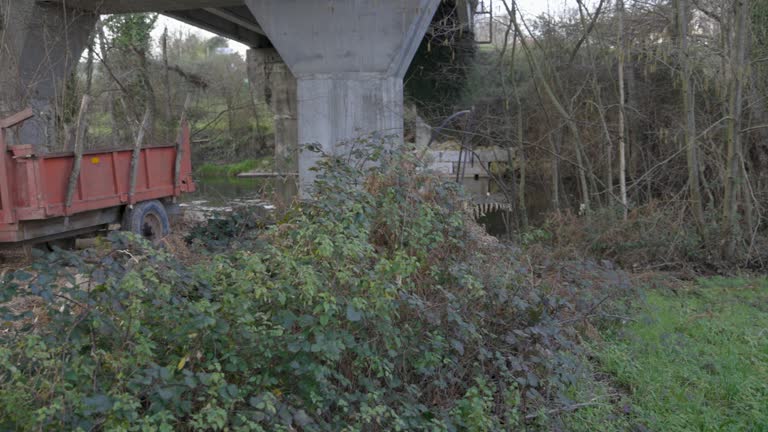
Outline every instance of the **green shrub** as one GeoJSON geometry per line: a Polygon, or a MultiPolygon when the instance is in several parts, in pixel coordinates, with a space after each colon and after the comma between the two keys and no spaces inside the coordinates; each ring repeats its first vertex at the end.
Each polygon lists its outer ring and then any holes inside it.
{"type": "Polygon", "coordinates": [[[253,242],[257,241],[267,223],[267,217],[252,207],[235,208],[230,214],[220,214],[208,219],[205,223],[192,227],[185,238],[187,244],[213,252],[220,252],[228,249],[248,247],[253,247],[253,242]]]}
{"type": "Polygon", "coordinates": [[[110,251],[57,252],[36,263],[32,272],[6,277],[2,294],[34,296],[46,305],[33,321],[27,313],[4,312],[11,327],[0,335],[0,430],[266,430],[341,431],[378,430],[498,430],[516,427],[525,412],[572,403],[564,396],[580,370],[570,354],[569,332],[560,327],[561,312],[574,313],[558,298],[529,285],[510,249],[470,234],[457,187],[425,172],[409,152],[386,153],[383,146],[367,143],[373,154],[354,153],[356,160],[374,158],[378,163],[370,170],[328,157],[323,163],[315,202],[295,210],[288,222],[271,229],[263,240],[192,267],[134,237],[114,234],[110,251]]]}

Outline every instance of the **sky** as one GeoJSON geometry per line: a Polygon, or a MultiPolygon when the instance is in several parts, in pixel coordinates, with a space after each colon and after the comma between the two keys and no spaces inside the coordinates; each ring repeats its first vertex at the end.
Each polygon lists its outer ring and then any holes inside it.
{"type": "MultiPolygon", "coordinates": [[[[161,15],[157,22],[156,26],[153,32],[153,37],[155,41],[159,41],[166,26],[171,34],[179,32],[197,34],[209,38],[217,35],[210,32],[187,24],[169,17],[161,15]]],[[[229,45],[230,47],[238,52],[244,57],[248,48],[246,45],[230,40],[229,45]]]]}
{"type": "MultiPolygon", "coordinates": [[[[518,5],[521,11],[527,16],[535,16],[550,11],[557,11],[561,10],[566,6],[570,6],[575,4],[575,0],[518,0],[518,5]]],[[[213,33],[191,26],[171,18],[162,15],[159,19],[153,35],[155,40],[159,40],[164,28],[168,27],[170,33],[179,32],[190,32],[207,37],[214,37],[213,33]]],[[[239,53],[244,56],[248,48],[247,46],[230,40],[230,47],[239,53]]],[[[503,4],[501,0],[491,0],[496,13],[506,13],[503,4]]],[[[489,0],[483,0],[488,4],[489,0]]]]}
{"type": "MultiPolygon", "coordinates": [[[[575,4],[575,0],[518,0],[517,2],[518,6],[523,13],[529,16],[535,16],[548,11],[549,10],[555,11],[562,10],[567,5],[575,4]]],[[[494,0],[494,9],[505,12],[503,4],[501,0],[494,0]]]]}

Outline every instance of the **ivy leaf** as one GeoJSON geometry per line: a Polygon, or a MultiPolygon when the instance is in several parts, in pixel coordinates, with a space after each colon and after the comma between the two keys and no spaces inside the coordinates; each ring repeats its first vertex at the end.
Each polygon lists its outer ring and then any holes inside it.
{"type": "Polygon", "coordinates": [[[188,356],[186,355],[180,359],[180,360],[177,365],[177,370],[182,370],[188,360],[188,356]]]}
{"type": "Polygon", "coordinates": [[[85,407],[84,413],[88,415],[104,413],[111,409],[113,404],[111,399],[107,395],[99,394],[94,396],[88,397],[83,400],[83,403],[85,407]]]}
{"type": "Polygon", "coordinates": [[[539,383],[538,377],[534,374],[530,372],[527,373],[527,378],[526,380],[531,387],[538,387],[539,383]]]}
{"type": "Polygon", "coordinates": [[[32,278],[32,274],[24,271],[17,271],[14,275],[14,276],[17,281],[24,282],[28,281],[32,278]]]}
{"type": "Polygon", "coordinates": [[[170,400],[174,397],[176,393],[173,388],[169,387],[165,388],[162,388],[158,389],[157,393],[160,398],[165,401],[169,401],[170,400]]]}
{"type": "Polygon", "coordinates": [[[463,355],[464,353],[464,345],[461,341],[454,339],[451,340],[451,345],[459,354],[463,355]]]}
{"type": "Polygon", "coordinates": [[[293,422],[298,426],[303,428],[313,423],[312,419],[308,415],[304,410],[298,410],[293,413],[293,422]]]}
{"type": "Polygon", "coordinates": [[[362,318],[362,312],[356,309],[351,305],[348,305],[346,311],[346,316],[349,321],[356,322],[360,321],[362,318]]]}

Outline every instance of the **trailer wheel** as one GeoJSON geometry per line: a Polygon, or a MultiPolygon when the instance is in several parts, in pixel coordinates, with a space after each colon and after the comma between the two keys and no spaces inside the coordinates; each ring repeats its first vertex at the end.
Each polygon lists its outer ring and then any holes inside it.
{"type": "Polygon", "coordinates": [[[126,209],[123,222],[123,229],[141,235],[156,244],[170,233],[170,225],[167,213],[163,204],[155,200],[140,203],[135,205],[133,209],[126,209]]]}

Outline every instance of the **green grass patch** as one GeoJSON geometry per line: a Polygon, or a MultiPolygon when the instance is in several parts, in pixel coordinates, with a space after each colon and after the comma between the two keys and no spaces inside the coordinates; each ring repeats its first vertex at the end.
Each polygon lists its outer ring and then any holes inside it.
{"type": "Polygon", "coordinates": [[[196,173],[202,177],[235,177],[240,174],[246,172],[259,170],[260,171],[272,171],[273,159],[274,158],[267,156],[259,159],[247,159],[240,162],[228,164],[224,164],[206,163],[197,168],[196,173]]]}
{"type": "Polygon", "coordinates": [[[530,428],[524,430],[529,432],[538,431],[598,432],[619,432],[634,431],[632,419],[626,415],[627,396],[617,389],[613,387],[611,382],[585,356],[577,355],[571,359],[581,368],[578,377],[563,395],[570,401],[564,408],[553,410],[542,409],[527,418],[530,428]]]}
{"type": "Polygon", "coordinates": [[[602,369],[613,376],[616,384],[629,393],[629,405],[627,410],[635,423],[643,424],[652,430],[675,431],[768,431],[768,279],[736,279],[714,278],[699,280],[691,290],[664,292],[655,290],[648,293],[647,303],[635,321],[624,327],[611,330],[596,352],[602,369]]]}

